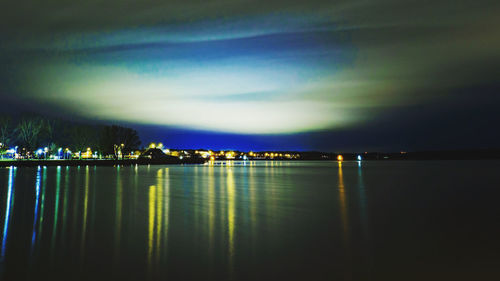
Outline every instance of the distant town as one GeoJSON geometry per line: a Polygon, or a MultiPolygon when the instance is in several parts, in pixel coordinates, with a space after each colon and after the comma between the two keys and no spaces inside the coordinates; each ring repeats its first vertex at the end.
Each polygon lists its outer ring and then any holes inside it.
{"type": "Polygon", "coordinates": [[[115,125],[93,125],[57,119],[47,118],[35,115],[13,117],[9,116],[0,116],[0,160],[7,161],[16,161],[29,160],[42,161],[57,160],[61,161],[72,160],[86,161],[91,160],[135,161],[163,163],[201,163],[220,160],[315,160],[352,161],[379,160],[413,160],[444,159],[500,159],[500,149],[440,151],[425,151],[413,152],[401,151],[388,153],[384,152],[329,152],[307,151],[252,151],[197,149],[182,149],[170,148],[161,142],[153,142],[141,147],[141,141],[137,132],[133,129],[115,125]]]}

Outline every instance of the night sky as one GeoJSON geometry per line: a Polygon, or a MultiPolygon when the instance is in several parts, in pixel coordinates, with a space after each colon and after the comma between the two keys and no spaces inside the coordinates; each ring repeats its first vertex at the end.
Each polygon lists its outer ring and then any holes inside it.
{"type": "Polygon", "coordinates": [[[498,148],[500,113],[500,5],[498,1],[289,1],[78,1],[46,1],[33,0],[4,3],[0,12],[0,84],[1,112],[33,112],[65,118],[131,126],[140,132],[143,142],[160,141],[173,148],[195,148],[261,150],[383,151],[478,148],[498,148]]]}

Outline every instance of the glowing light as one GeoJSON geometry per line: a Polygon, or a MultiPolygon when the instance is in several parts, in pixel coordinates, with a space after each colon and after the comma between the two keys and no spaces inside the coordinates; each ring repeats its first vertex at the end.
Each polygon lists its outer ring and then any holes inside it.
{"type": "Polygon", "coordinates": [[[225,155],[227,159],[234,159],[235,157],[235,153],[231,151],[230,151],[225,154],[225,155]]]}
{"type": "Polygon", "coordinates": [[[93,157],[91,148],[89,148],[91,147],[87,148],[86,152],[82,154],[81,155],[82,158],[91,158],[93,157]]]}
{"type": "Polygon", "coordinates": [[[362,160],[362,156],[360,155],[358,155],[357,158],[358,161],[361,161],[362,160]]]}
{"type": "Polygon", "coordinates": [[[343,161],[343,156],[342,155],[338,155],[337,158],[338,161],[343,161]]]}

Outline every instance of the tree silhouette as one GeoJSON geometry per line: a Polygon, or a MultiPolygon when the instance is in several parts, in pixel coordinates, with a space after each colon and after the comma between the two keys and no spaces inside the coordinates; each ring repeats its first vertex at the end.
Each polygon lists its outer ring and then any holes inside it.
{"type": "Polygon", "coordinates": [[[34,150],[38,146],[39,142],[39,138],[43,128],[44,123],[42,119],[38,117],[32,118],[23,118],[18,124],[16,130],[19,140],[22,146],[29,152],[34,150]]]}
{"type": "Polygon", "coordinates": [[[99,143],[101,152],[105,154],[113,154],[117,158],[120,151],[123,154],[128,153],[134,150],[138,149],[141,142],[136,130],[129,128],[113,125],[111,126],[104,126],[101,131],[99,143]]]}
{"type": "Polygon", "coordinates": [[[0,143],[2,143],[2,147],[3,146],[7,147],[10,143],[12,140],[13,135],[12,131],[12,121],[10,117],[8,116],[0,116],[0,143]]]}
{"type": "Polygon", "coordinates": [[[95,149],[98,143],[97,130],[95,127],[88,125],[72,125],[68,130],[68,134],[70,138],[70,148],[75,152],[81,151],[82,152],[86,151],[87,148],[95,149]]]}
{"type": "Polygon", "coordinates": [[[1,116],[0,119],[0,154],[2,158],[4,154],[5,154],[12,140],[13,135],[12,130],[12,125],[11,118],[7,116],[1,116]]]}

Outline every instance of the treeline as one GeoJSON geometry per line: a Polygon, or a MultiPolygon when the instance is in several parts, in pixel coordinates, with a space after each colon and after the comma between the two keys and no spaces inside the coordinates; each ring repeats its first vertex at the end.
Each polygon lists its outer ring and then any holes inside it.
{"type": "Polygon", "coordinates": [[[10,148],[17,146],[17,152],[28,157],[33,156],[35,151],[40,148],[48,148],[49,153],[54,154],[61,148],[65,149],[67,148],[74,152],[80,151],[85,152],[88,147],[104,156],[111,155],[117,156],[118,152],[126,154],[138,149],[141,143],[138,133],[134,129],[113,125],[94,125],[82,123],[31,115],[19,116],[14,117],[12,116],[4,115],[0,117],[0,153],[4,153],[10,148]]]}

